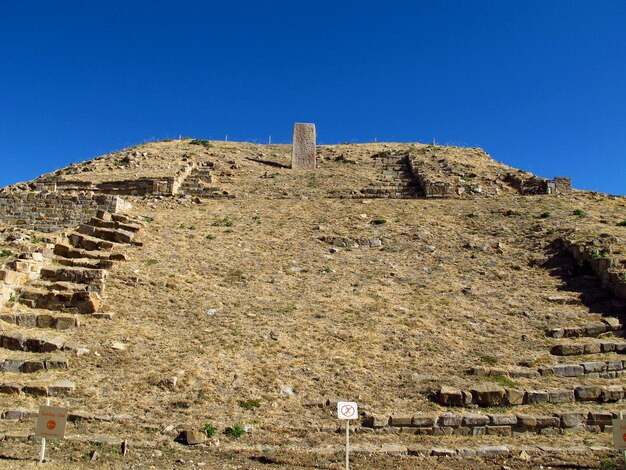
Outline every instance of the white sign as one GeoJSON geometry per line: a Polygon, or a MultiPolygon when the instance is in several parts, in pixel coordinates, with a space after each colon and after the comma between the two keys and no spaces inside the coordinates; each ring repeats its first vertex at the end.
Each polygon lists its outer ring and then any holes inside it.
{"type": "Polygon", "coordinates": [[[337,407],[338,419],[343,420],[354,420],[358,419],[358,407],[356,402],[338,402],[337,407]]]}
{"type": "Polygon", "coordinates": [[[614,446],[619,450],[626,451],[626,420],[622,419],[612,421],[613,426],[614,446]]]}
{"type": "Polygon", "coordinates": [[[64,437],[68,413],[67,408],[47,406],[41,406],[39,412],[36,425],[35,436],[48,439],[63,439],[64,437]]]}

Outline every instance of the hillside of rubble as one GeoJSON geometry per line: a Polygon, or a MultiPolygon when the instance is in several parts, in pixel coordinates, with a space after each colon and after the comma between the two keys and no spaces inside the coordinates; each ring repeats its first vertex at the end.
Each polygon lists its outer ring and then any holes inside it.
{"type": "Polygon", "coordinates": [[[79,163],[0,190],[0,437],[0,457],[17,469],[34,459],[39,448],[32,435],[38,407],[47,399],[70,410],[66,440],[50,443],[51,468],[122,466],[183,465],[216,468],[343,468],[341,423],[336,419],[336,401],[358,401],[360,416],[353,428],[354,468],[502,468],[534,468],[540,463],[599,466],[621,462],[612,445],[612,420],[626,410],[626,197],[572,189],[568,178],[545,179],[500,163],[481,149],[417,144],[382,143],[317,146],[317,170],[291,170],[291,146],[182,139],[147,143],[79,163]],[[130,452],[124,457],[119,448],[125,440],[130,452]]]}

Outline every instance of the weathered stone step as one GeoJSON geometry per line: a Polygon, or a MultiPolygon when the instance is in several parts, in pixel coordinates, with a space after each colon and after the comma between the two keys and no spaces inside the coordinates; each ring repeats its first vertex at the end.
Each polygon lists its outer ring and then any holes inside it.
{"type": "Polygon", "coordinates": [[[601,342],[579,343],[565,343],[556,345],[551,348],[551,354],[561,356],[583,355],[592,354],[614,353],[624,354],[626,351],[626,342],[606,341],[601,342]]]}
{"type": "Polygon", "coordinates": [[[571,364],[559,364],[551,366],[541,367],[539,371],[543,377],[552,375],[562,377],[575,377],[586,376],[592,378],[615,378],[624,377],[626,373],[624,369],[626,365],[625,361],[619,360],[611,361],[594,361],[571,364]]]}
{"type": "Polygon", "coordinates": [[[61,312],[87,314],[97,312],[100,306],[100,297],[98,293],[86,291],[72,292],[63,292],[49,291],[39,288],[22,288],[19,301],[23,304],[33,308],[61,311],[61,312]]]}
{"type": "Polygon", "coordinates": [[[103,240],[83,234],[77,233],[71,233],[68,238],[71,245],[76,248],[83,249],[90,251],[110,251],[116,246],[120,246],[116,243],[111,241],[103,240]]]}
{"type": "Polygon", "coordinates": [[[102,228],[114,230],[118,230],[122,232],[130,232],[135,233],[142,229],[142,225],[138,224],[139,223],[123,222],[115,220],[105,220],[97,217],[93,217],[87,224],[93,227],[98,228],[102,228]]]}
{"type": "Polygon", "coordinates": [[[618,318],[606,318],[601,321],[582,326],[570,327],[554,328],[546,331],[546,336],[554,338],[566,338],[589,337],[595,337],[603,334],[612,332],[617,335],[623,334],[622,330],[623,326],[618,318]]]}
{"type": "Polygon", "coordinates": [[[550,404],[557,405],[578,402],[592,402],[607,403],[621,401],[624,397],[624,387],[620,385],[609,385],[605,386],[595,385],[580,385],[575,387],[541,390],[524,390],[505,387],[494,384],[485,383],[471,387],[467,390],[462,390],[454,387],[442,386],[438,392],[432,396],[433,401],[444,406],[464,406],[477,405],[483,407],[550,404]]]}
{"type": "Polygon", "coordinates": [[[625,375],[626,361],[617,358],[613,360],[603,361],[592,361],[576,363],[547,365],[538,368],[524,367],[515,367],[511,368],[497,367],[487,367],[481,366],[473,367],[468,370],[468,375],[472,375],[482,377],[491,377],[504,376],[514,378],[538,378],[542,376],[574,377],[587,376],[591,378],[617,378],[625,375]]]}
{"type": "Polygon", "coordinates": [[[69,361],[67,357],[63,356],[52,356],[47,358],[10,358],[0,359],[0,372],[13,373],[35,373],[41,371],[46,371],[64,369],[69,369],[69,361]]]}
{"type": "Polygon", "coordinates": [[[109,273],[105,270],[101,269],[94,269],[75,267],[57,267],[54,266],[43,268],[41,272],[41,278],[43,279],[81,284],[94,284],[103,283],[109,273]]]}
{"type": "Polygon", "coordinates": [[[56,315],[44,313],[0,313],[0,319],[8,323],[27,328],[50,328],[60,330],[64,330],[77,328],[80,324],[78,317],[73,315],[56,315]]]}
{"type": "Polygon", "coordinates": [[[395,428],[399,430],[403,428],[409,428],[412,433],[425,435],[444,436],[448,435],[467,436],[481,436],[485,435],[500,436],[520,436],[530,433],[545,435],[556,435],[582,431],[593,432],[612,432],[612,420],[619,417],[619,411],[590,411],[576,410],[542,415],[522,414],[483,414],[473,413],[459,414],[447,412],[442,414],[399,414],[386,415],[366,414],[362,420],[362,426],[377,429],[395,428]]]}
{"type": "Polygon", "coordinates": [[[85,250],[76,248],[62,243],[55,244],[54,254],[66,258],[76,258],[100,260],[122,261],[126,261],[126,255],[119,253],[115,253],[85,250]]]}
{"type": "Polygon", "coordinates": [[[59,351],[63,349],[66,343],[66,338],[61,336],[51,337],[29,334],[18,331],[3,331],[0,335],[0,347],[15,351],[20,351],[42,353],[59,351]]]}
{"type": "Polygon", "coordinates": [[[66,258],[54,256],[53,262],[58,265],[91,269],[109,269],[113,266],[114,262],[110,260],[97,260],[86,258],[66,258]]]}
{"type": "Polygon", "coordinates": [[[120,243],[133,243],[134,237],[134,232],[118,229],[112,229],[96,227],[86,224],[82,224],[78,227],[77,231],[82,234],[108,241],[120,243]]]}
{"type": "MultiPolygon", "coordinates": [[[[82,292],[84,291],[95,292],[99,294],[103,293],[104,289],[104,280],[95,281],[91,284],[83,284],[66,281],[56,281],[39,279],[32,282],[30,286],[23,288],[22,291],[27,291],[31,288],[36,289],[39,291],[58,292],[64,293],[69,292],[82,292]]],[[[28,298],[27,294],[22,297],[24,298],[28,298]]]]}
{"type": "MultiPolygon", "coordinates": [[[[70,411],[68,414],[68,421],[72,422],[87,421],[102,421],[109,422],[113,421],[120,422],[129,422],[135,418],[131,415],[126,414],[110,415],[100,414],[84,411],[70,411]]],[[[38,415],[38,410],[19,407],[4,410],[0,415],[0,419],[7,420],[22,420],[37,419],[38,415]]]]}
{"type": "Polygon", "coordinates": [[[62,381],[49,384],[42,382],[35,382],[28,384],[6,383],[0,384],[0,393],[11,395],[27,395],[39,397],[46,397],[63,396],[72,394],[76,388],[75,383],[70,381],[62,381]]]}

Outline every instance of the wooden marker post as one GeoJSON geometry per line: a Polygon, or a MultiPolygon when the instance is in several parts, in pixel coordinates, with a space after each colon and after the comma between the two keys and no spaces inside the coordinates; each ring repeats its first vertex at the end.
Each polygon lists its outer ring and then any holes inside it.
{"type": "Polygon", "coordinates": [[[357,403],[353,402],[338,402],[337,409],[338,419],[346,421],[346,439],[345,462],[345,469],[349,470],[349,432],[350,426],[349,424],[350,420],[354,420],[358,419],[358,407],[357,403]]]}

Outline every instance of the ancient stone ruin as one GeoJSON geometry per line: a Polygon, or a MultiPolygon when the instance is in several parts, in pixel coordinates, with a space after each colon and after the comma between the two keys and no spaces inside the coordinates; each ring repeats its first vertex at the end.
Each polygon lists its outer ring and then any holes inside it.
{"type": "Polygon", "coordinates": [[[307,123],[295,123],[293,133],[292,158],[292,169],[299,170],[310,170],[316,168],[316,133],[315,124],[307,123]]]}

